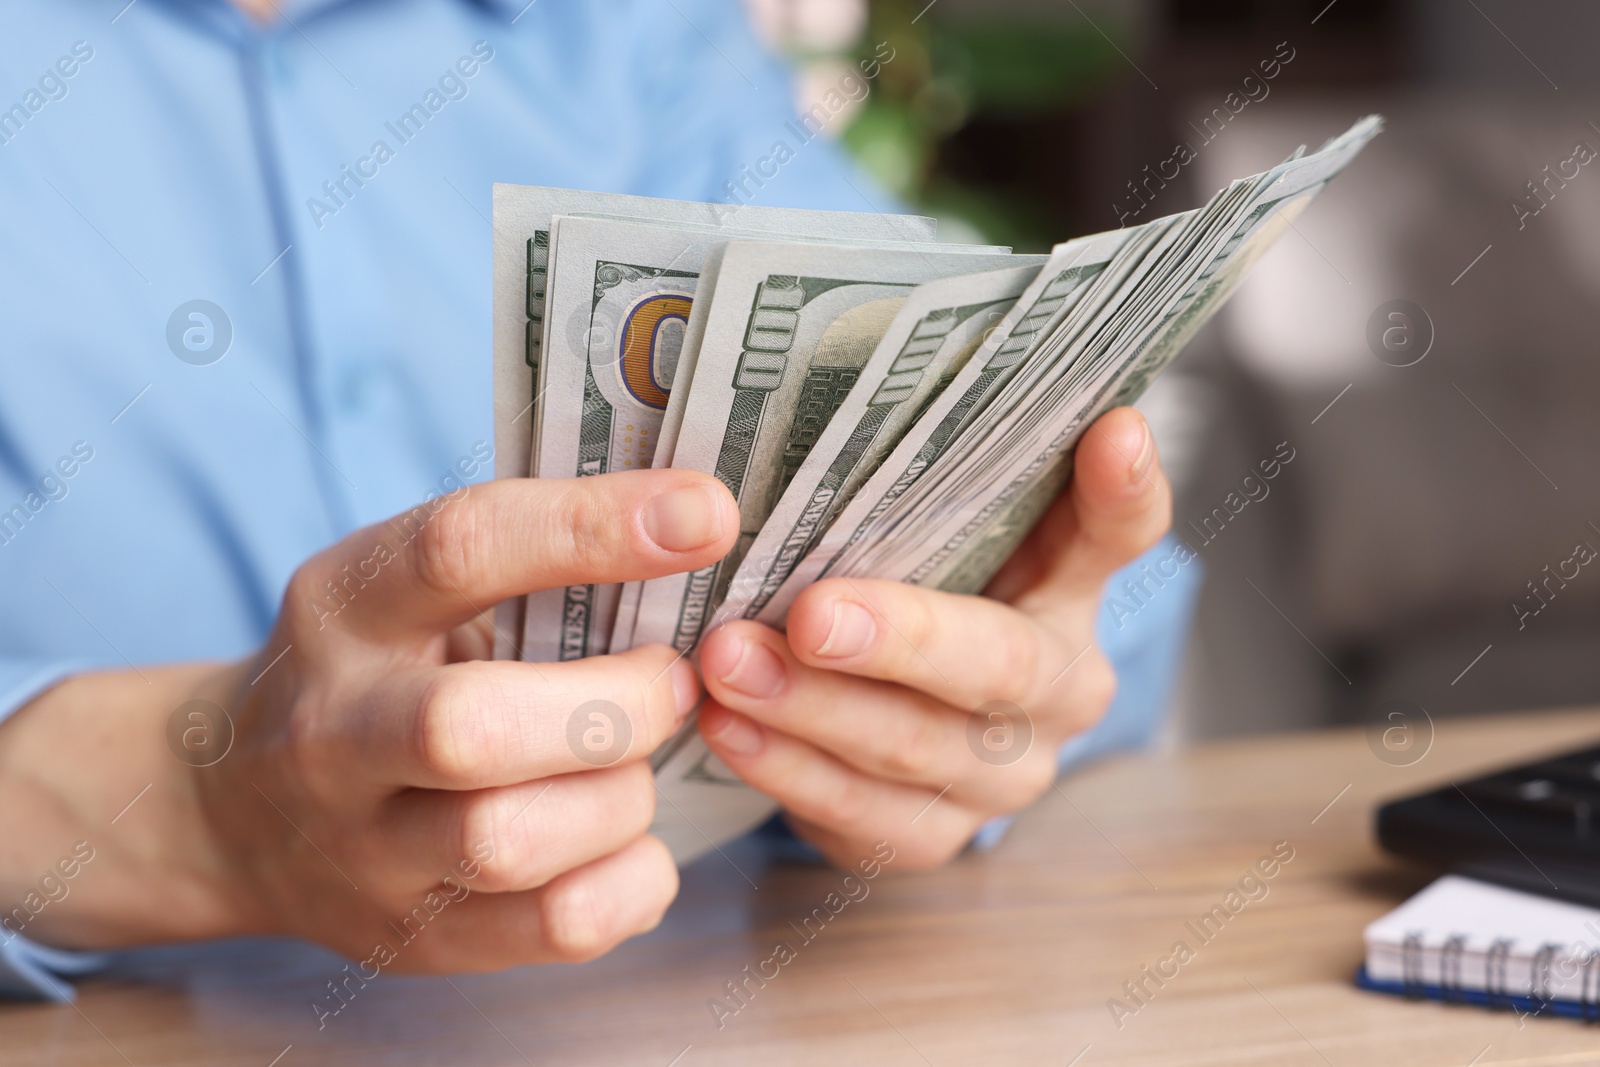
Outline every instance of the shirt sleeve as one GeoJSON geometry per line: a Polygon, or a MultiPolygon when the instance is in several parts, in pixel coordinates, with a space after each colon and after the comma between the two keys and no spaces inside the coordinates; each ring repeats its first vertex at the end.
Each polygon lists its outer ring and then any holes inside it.
{"type": "Polygon", "coordinates": [[[91,973],[104,967],[107,961],[106,954],[58,950],[39,945],[7,930],[0,932],[0,998],[40,1000],[67,1002],[75,999],[75,989],[67,979],[91,973]]]}
{"type": "MultiPolygon", "coordinates": [[[[20,925],[14,910],[7,910],[0,918],[0,998],[35,999],[66,1001],[73,999],[74,989],[65,979],[89,973],[103,966],[106,959],[102,954],[71,952],[41,946],[24,937],[15,928],[20,925]]],[[[4,720],[41,693],[66,678],[89,667],[89,663],[66,660],[0,658],[0,721],[4,720]]],[[[8,902],[4,907],[27,909],[19,902],[8,902]]]]}
{"type": "Polygon", "coordinates": [[[62,680],[91,666],[88,662],[72,659],[10,657],[0,654],[0,723],[34,698],[62,680]]]}
{"type": "Polygon", "coordinates": [[[1096,727],[1068,741],[1059,752],[1059,765],[1062,771],[1111,752],[1143,746],[1153,740],[1163,722],[1170,703],[1203,575],[1203,564],[1187,546],[1171,535],[1109,579],[1096,622],[1096,639],[1115,667],[1118,688],[1108,712],[1096,727]]]}

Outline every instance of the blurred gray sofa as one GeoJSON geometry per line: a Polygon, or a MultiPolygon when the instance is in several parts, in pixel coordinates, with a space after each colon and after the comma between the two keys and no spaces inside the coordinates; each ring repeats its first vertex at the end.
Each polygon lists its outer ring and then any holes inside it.
{"type": "Polygon", "coordinates": [[[1370,719],[1394,700],[1414,701],[1432,716],[1600,701],[1600,562],[1578,562],[1600,539],[1600,161],[1573,163],[1577,144],[1600,150],[1600,108],[1552,93],[1521,99],[1453,94],[1317,101],[1274,95],[1197,152],[1192,187],[1206,191],[1277,161],[1302,140],[1318,143],[1370,109],[1387,114],[1390,128],[1303,216],[1256,268],[1232,302],[1147,400],[1179,480],[1175,525],[1206,561],[1207,576],[1177,715],[1177,731],[1191,738],[1370,719]],[[1432,323],[1432,349],[1411,367],[1380,361],[1369,344],[1369,319],[1395,299],[1422,307],[1413,341],[1432,323]],[[1286,442],[1295,457],[1235,516],[1242,480],[1286,442]]]}

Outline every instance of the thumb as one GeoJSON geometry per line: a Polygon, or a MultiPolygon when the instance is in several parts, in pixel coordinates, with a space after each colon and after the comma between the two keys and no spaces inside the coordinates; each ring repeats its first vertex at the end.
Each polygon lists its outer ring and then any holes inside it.
{"type": "Polygon", "coordinates": [[[574,479],[506,479],[476,484],[450,498],[438,498],[388,522],[362,530],[308,561],[291,580],[284,604],[301,623],[320,630],[326,616],[352,609],[338,620],[377,639],[443,633],[478,616],[485,607],[534,590],[647,578],[701,568],[726,554],[738,531],[737,505],[725,487],[712,476],[695,471],[664,469],[617,472],[574,479]]]}
{"type": "Polygon", "coordinates": [[[1093,423],[1077,445],[1070,489],[1046,517],[1045,524],[1057,525],[1059,549],[1046,582],[1057,591],[1096,596],[1107,577],[1154,545],[1171,526],[1171,489],[1159,461],[1156,443],[1142,414],[1128,406],[1108,411],[1093,423]]]}

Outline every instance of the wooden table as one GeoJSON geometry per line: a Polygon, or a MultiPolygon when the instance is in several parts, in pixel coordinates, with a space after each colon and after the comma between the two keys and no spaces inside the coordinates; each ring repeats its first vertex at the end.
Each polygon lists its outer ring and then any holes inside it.
{"type": "Polygon", "coordinates": [[[1600,1031],[1574,1023],[1379,997],[1353,988],[1363,925],[1424,884],[1428,876],[1382,856],[1369,839],[1374,803],[1482,767],[1600,738],[1600,710],[1439,723],[1429,754],[1409,768],[1381,762],[1360,730],[1258,739],[1111,761],[1072,778],[1025,815],[1000,847],[932,875],[877,879],[807,944],[794,927],[842,885],[839,871],[765,862],[746,847],[711,856],[686,872],[681,895],[662,928],[591,965],[452,979],[381,976],[318,1032],[311,1006],[340,965],[322,952],[287,943],[168,949],[143,962],[142,978],[87,982],[78,1005],[0,1008],[0,1064],[296,1066],[330,1064],[568,1065],[849,1064],[1452,1065],[1600,1063],[1600,1031]],[[1191,925],[1283,840],[1295,855],[1211,940],[1202,944],[1191,925]],[[794,955],[720,1030],[707,1003],[731,980],[772,957],[776,941],[787,941],[794,955]],[[1194,954],[1118,1028],[1107,1000],[1134,1005],[1122,986],[1171,956],[1179,940],[1194,954]]]}

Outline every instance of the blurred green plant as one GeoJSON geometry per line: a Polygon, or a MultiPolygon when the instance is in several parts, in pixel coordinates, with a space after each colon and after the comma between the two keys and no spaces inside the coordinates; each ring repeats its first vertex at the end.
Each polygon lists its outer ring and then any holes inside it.
{"type": "Polygon", "coordinates": [[[949,168],[952,138],[974,121],[1044,119],[1072,111],[1103,89],[1120,71],[1117,47],[1076,11],[1061,19],[1026,18],[1015,15],[921,18],[926,0],[872,0],[863,59],[884,41],[895,51],[893,61],[885,64],[866,101],[842,137],[843,143],[870,173],[914,209],[970,229],[971,236],[1024,248],[1044,247],[1062,235],[1048,233],[1048,212],[1014,189],[973,175],[975,167],[963,166],[960,178],[949,168]]]}

